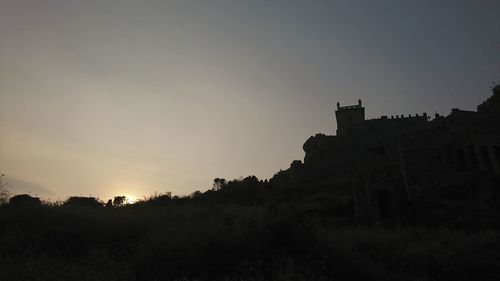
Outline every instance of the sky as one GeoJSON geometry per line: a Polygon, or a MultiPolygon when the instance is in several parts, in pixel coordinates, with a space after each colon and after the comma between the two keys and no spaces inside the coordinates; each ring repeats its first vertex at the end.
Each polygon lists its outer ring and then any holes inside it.
{"type": "Polygon", "coordinates": [[[118,194],[138,198],[168,191],[181,195],[210,188],[215,177],[231,179],[252,175],[265,179],[304,156],[302,145],[310,136],[320,133],[333,135],[336,129],[334,111],[337,101],[343,105],[354,104],[362,98],[369,119],[389,115],[428,113],[448,114],[455,107],[471,111],[491,94],[492,83],[500,83],[500,0],[460,1],[333,1],[257,0],[253,1],[185,0],[128,1],[92,0],[0,0],[0,170],[15,193],[28,193],[50,200],[63,200],[72,195],[98,197],[104,201],[118,194]]]}

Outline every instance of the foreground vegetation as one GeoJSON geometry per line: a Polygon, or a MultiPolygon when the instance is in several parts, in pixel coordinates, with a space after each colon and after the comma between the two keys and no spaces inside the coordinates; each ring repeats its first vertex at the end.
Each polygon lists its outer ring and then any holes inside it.
{"type": "Polygon", "coordinates": [[[353,217],[352,202],[333,192],[331,188],[313,187],[306,189],[277,187],[252,177],[228,183],[218,178],[214,184],[214,189],[204,193],[196,192],[190,196],[179,198],[164,194],[130,205],[122,205],[122,199],[107,205],[92,198],[70,198],[66,202],[40,204],[29,200],[22,204],[0,205],[0,280],[287,280],[497,280],[500,275],[500,210],[496,195],[484,199],[484,195],[473,197],[465,193],[463,198],[441,199],[441,204],[427,202],[426,209],[410,220],[375,226],[358,225],[353,217]]]}

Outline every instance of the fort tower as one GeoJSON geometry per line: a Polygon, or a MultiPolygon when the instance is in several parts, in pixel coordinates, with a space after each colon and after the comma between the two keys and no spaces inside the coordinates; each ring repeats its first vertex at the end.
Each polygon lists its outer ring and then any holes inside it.
{"type": "Polygon", "coordinates": [[[349,135],[356,131],[356,130],[360,128],[365,120],[365,109],[362,105],[360,98],[357,105],[345,106],[341,107],[339,102],[337,102],[337,109],[335,112],[337,123],[337,129],[336,136],[342,136],[349,135]]]}

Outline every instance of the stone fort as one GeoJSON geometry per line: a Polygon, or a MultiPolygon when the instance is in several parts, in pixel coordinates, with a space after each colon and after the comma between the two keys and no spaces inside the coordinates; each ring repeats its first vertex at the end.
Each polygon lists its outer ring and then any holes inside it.
{"type": "Polygon", "coordinates": [[[453,109],[447,117],[436,114],[432,117],[425,114],[386,116],[374,119],[365,119],[365,109],[360,99],[356,105],[341,106],[338,102],[335,112],[337,124],[336,135],[318,134],[309,138],[303,145],[305,153],[304,161],[294,161],[289,169],[282,172],[278,178],[288,184],[306,186],[335,186],[340,194],[355,201],[356,217],[369,221],[397,220],[405,203],[426,196],[438,189],[467,184],[482,185],[491,185],[500,178],[500,86],[493,87],[493,95],[477,107],[476,111],[453,109]]]}

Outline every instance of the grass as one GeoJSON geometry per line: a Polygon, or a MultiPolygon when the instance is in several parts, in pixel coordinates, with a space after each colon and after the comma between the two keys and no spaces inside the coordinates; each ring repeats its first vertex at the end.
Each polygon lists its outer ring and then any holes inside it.
{"type": "Polygon", "coordinates": [[[57,206],[44,206],[32,208],[0,208],[0,280],[233,280],[497,280],[500,275],[500,236],[498,230],[492,229],[429,228],[424,226],[392,228],[367,228],[328,223],[323,219],[310,215],[301,215],[291,207],[231,204],[225,205],[206,205],[189,202],[181,204],[142,204],[111,208],[88,208],[57,206]]]}

